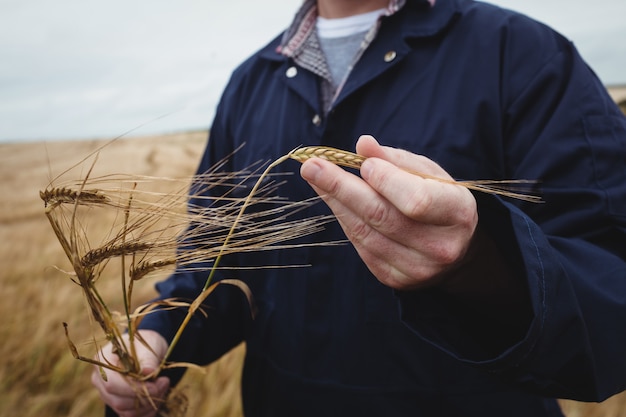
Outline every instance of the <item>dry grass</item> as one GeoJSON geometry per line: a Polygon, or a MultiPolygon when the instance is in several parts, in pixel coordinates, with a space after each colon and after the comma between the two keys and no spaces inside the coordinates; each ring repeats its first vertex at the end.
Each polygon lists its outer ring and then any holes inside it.
{"type": "MultiPolygon", "coordinates": [[[[0,417],[19,415],[23,417],[101,416],[103,408],[89,382],[91,366],[74,359],[68,349],[63,333],[62,321],[68,321],[78,348],[88,356],[94,327],[85,318],[86,307],[83,296],[65,275],[50,266],[54,265],[66,270],[71,269],[43,213],[43,204],[37,194],[50,180],[49,171],[57,173],[101,145],[95,141],[49,143],[47,153],[43,144],[0,144],[0,190],[4,197],[0,203],[0,257],[3,267],[0,273],[0,293],[5,301],[0,304],[0,314],[4,318],[0,327],[0,403],[0,417]]],[[[95,168],[94,175],[120,172],[167,177],[178,177],[193,174],[205,142],[206,132],[192,134],[122,140],[112,145],[101,155],[95,168]]],[[[217,416],[240,416],[239,377],[244,346],[241,346],[201,373],[192,369],[182,382],[190,401],[190,415],[217,416]]],[[[619,395],[600,405],[563,402],[567,416],[608,417],[623,415],[626,411],[626,396],[619,395]]],[[[136,288],[134,296],[137,303],[145,302],[154,295],[152,288],[153,277],[136,288]]],[[[101,289],[105,296],[119,293],[118,279],[101,289]]],[[[120,275],[113,265],[110,273],[115,277],[120,275]]],[[[121,310],[122,305],[111,306],[121,310]]],[[[166,182],[158,187],[168,187],[166,182]]]]}

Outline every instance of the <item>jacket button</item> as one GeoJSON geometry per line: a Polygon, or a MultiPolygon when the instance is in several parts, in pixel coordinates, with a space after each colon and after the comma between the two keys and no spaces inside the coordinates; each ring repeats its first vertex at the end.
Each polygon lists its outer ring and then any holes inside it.
{"type": "Polygon", "coordinates": [[[298,71],[296,67],[294,66],[287,68],[285,75],[289,78],[292,78],[296,76],[298,71]]]}
{"type": "Polygon", "coordinates": [[[322,120],[320,116],[317,114],[316,113],[312,119],[312,123],[316,126],[318,126],[320,125],[322,120]]]}
{"type": "Polygon", "coordinates": [[[390,50],[392,51],[388,51],[384,56],[384,60],[385,62],[389,62],[393,61],[396,57],[397,55],[396,51],[390,50]]]}

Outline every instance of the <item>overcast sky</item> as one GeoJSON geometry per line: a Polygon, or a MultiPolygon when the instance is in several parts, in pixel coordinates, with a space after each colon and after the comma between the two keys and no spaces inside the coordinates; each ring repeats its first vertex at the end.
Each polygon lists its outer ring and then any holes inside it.
{"type": "MultiPolygon", "coordinates": [[[[301,0],[106,0],[0,0],[0,141],[46,140],[101,137],[114,137],[135,128],[134,134],[162,133],[209,127],[217,102],[232,69],[244,58],[270,40],[288,25],[301,0]]],[[[572,40],[605,84],[626,84],[626,0],[495,0],[494,3],[518,10],[550,25],[572,40]]]]}

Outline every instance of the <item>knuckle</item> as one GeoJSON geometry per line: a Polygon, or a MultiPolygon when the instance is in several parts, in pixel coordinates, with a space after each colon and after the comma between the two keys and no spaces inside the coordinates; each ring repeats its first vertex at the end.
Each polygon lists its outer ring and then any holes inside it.
{"type": "Polygon", "coordinates": [[[366,218],[368,222],[372,227],[377,228],[382,226],[386,224],[388,219],[388,208],[380,201],[376,201],[371,204],[366,208],[365,213],[366,218]]]}
{"type": "Polygon", "coordinates": [[[455,264],[460,258],[462,253],[459,249],[458,245],[449,244],[442,247],[437,256],[439,263],[445,267],[448,267],[455,264]]]}
{"type": "Polygon", "coordinates": [[[473,227],[473,225],[477,220],[477,214],[476,201],[470,193],[470,199],[464,200],[462,204],[457,205],[455,212],[457,220],[459,224],[465,227],[473,227]]]}
{"type": "Polygon", "coordinates": [[[358,244],[362,244],[367,240],[371,233],[372,229],[367,223],[359,221],[352,226],[347,233],[348,237],[353,243],[358,244]]]}
{"type": "Polygon", "coordinates": [[[337,177],[332,176],[324,185],[324,189],[326,193],[327,194],[331,196],[336,196],[340,194],[341,190],[341,184],[337,177]]]}
{"type": "Polygon", "coordinates": [[[443,239],[431,243],[429,250],[430,256],[434,263],[444,269],[453,265],[461,259],[465,252],[465,247],[460,240],[454,239],[443,239]]]}
{"type": "Polygon", "coordinates": [[[443,245],[443,249],[439,252],[438,256],[439,262],[443,265],[447,267],[454,265],[460,261],[464,257],[467,250],[467,245],[464,240],[457,239],[446,242],[446,245],[443,245]]]}
{"type": "Polygon", "coordinates": [[[405,205],[401,209],[404,215],[410,218],[415,219],[421,218],[423,215],[429,211],[431,207],[433,202],[432,197],[429,193],[419,193],[415,192],[405,200],[405,205]]]}

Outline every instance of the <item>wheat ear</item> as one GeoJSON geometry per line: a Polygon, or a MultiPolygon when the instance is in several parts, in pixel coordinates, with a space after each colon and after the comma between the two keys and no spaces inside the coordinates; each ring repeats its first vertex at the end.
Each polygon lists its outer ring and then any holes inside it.
{"type": "MultiPolygon", "coordinates": [[[[504,196],[529,202],[537,203],[542,202],[541,197],[512,189],[514,187],[526,184],[533,184],[537,181],[529,180],[458,180],[442,178],[427,174],[408,170],[405,171],[421,177],[425,179],[434,180],[442,183],[462,186],[472,190],[504,196]]],[[[314,146],[308,146],[295,149],[288,154],[289,158],[302,162],[312,158],[320,158],[331,162],[337,165],[356,169],[360,169],[361,165],[367,158],[358,154],[330,147],[314,146]]]]}

